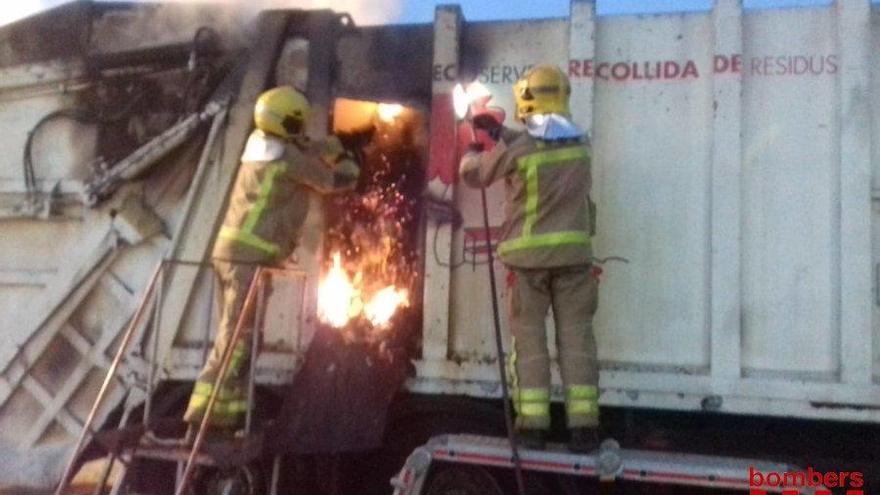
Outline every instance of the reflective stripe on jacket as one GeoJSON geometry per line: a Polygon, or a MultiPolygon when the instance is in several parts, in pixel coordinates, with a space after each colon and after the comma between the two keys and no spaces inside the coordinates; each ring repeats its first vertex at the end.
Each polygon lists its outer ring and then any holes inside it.
{"type": "Polygon", "coordinates": [[[242,262],[272,263],[288,257],[296,246],[301,228],[308,211],[310,188],[324,194],[338,190],[331,167],[339,167],[340,163],[328,163],[328,159],[338,161],[343,151],[337,140],[332,137],[325,142],[289,143],[257,130],[250,135],[230,198],[228,208],[214,248],[213,257],[242,262]],[[328,149],[335,152],[331,158],[328,149]]]}
{"type": "Polygon", "coordinates": [[[507,265],[523,268],[543,268],[587,264],[591,261],[592,254],[590,245],[591,219],[589,203],[591,154],[587,143],[578,140],[546,141],[536,139],[523,132],[516,132],[505,129],[502,138],[492,150],[482,153],[470,153],[462,159],[460,174],[464,182],[473,187],[487,186],[503,178],[506,185],[505,221],[498,250],[500,258],[507,265]]]}

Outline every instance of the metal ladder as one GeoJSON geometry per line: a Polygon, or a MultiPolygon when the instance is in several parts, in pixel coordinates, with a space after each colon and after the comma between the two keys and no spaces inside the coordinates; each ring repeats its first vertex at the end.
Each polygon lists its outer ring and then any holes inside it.
{"type": "MultiPolygon", "coordinates": [[[[253,435],[253,422],[256,376],[256,362],[259,355],[259,344],[266,304],[266,286],[270,277],[279,276],[303,279],[306,273],[298,269],[258,267],[249,287],[232,339],[224,351],[219,370],[204,414],[196,429],[191,424],[184,439],[160,439],[150,431],[153,396],[155,392],[159,364],[155,358],[150,360],[142,423],[136,426],[127,426],[132,408],[125,408],[119,428],[110,432],[98,432],[94,427],[97,414],[107,397],[110,386],[120,367],[151,304],[154,310],[152,336],[152,356],[156,356],[160,338],[158,324],[161,319],[162,297],[167,267],[174,265],[194,266],[200,268],[209,267],[210,263],[175,260],[163,260],[158,264],[151,277],[139,305],[126,330],[62,476],[54,495],[63,495],[69,486],[78,460],[89,440],[106,451],[108,459],[94,493],[99,495],[103,493],[115,462],[123,464],[123,474],[110,492],[117,495],[125,484],[131,463],[137,458],[174,462],[178,464],[175,493],[181,495],[187,492],[198,466],[226,466],[246,464],[260,455],[262,450],[262,435],[253,435]],[[211,452],[204,452],[206,438],[221,382],[229,367],[234,347],[244,335],[247,317],[255,310],[248,373],[244,436],[230,439],[211,452]]],[[[280,456],[274,459],[270,490],[275,494],[280,466],[280,456]]]]}

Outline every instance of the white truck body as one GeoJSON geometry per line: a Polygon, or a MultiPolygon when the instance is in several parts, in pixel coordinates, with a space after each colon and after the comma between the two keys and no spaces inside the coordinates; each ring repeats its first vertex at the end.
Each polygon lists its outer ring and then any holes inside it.
{"type": "MultiPolygon", "coordinates": [[[[574,0],[568,18],[468,23],[455,8],[439,8],[433,28],[433,47],[418,48],[432,59],[432,73],[408,74],[412,79],[432,78],[430,96],[402,99],[430,116],[429,194],[454,200],[468,228],[481,227],[478,191],[439,178],[457,164],[450,92],[457,81],[475,77],[489,88],[514,127],[511,84],[528,66],[549,61],[567,69],[573,82],[572,111],[575,121],[589,131],[593,149],[593,193],[599,209],[595,255],[627,258],[605,265],[595,326],[601,364],[602,405],[880,422],[880,157],[880,17],[867,0],[841,0],[829,7],[744,11],[737,0],[719,0],[711,12],[597,18],[592,1],[574,0]]],[[[75,436],[95,395],[120,329],[131,315],[153,266],[163,257],[202,259],[218,217],[206,217],[235,171],[207,169],[198,201],[187,202],[187,177],[166,174],[146,179],[145,195],[165,224],[165,234],[102,258],[114,200],[95,210],[74,206],[52,219],[22,218],[4,220],[0,242],[0,370],[0,431],[3,437],[25,447],[75,436]],[[97,274],[82,278],[93,265],[97,274]]],[[[428,219],[425,223],[422,352],[406,388],[420,394],[500,397],[486,267],[468,263],[450,269],[445,261],[461,261],[465,231],[428,219]]],[[[66,59],[0,68],[0,151],[0,193],[13,203],[23,193],[20,157],[28,129],[46,112],[68,106],[79,79],[80,60],[66,59]]],[[[321,217],[316,208],[298,257],[310,274],[307,285],[282,286],[272,295],[258,377],[260,384],[288,381],[313,331],[321,217]]],[[[192,380],[200,367],[206,337],[216,326],[210,272],[181,274],[163,296],[160,355],[163,379],[192,380]]],[[[90,129],[59,123],[39,146],[36,175],[44,192],[58,182],[61,193],[79,191],[95,152],[90,129]]],[[[138,45],[107,22],[96,24],[96,49],[138,45]]],[[[278,79],[302,77],[298,42],[289,42],[282,54],[278,79]]],[[[501,224],[502,185],[489,189],[492,224],[501,224]]],[[[157,18],[123,15],[114,21],[137,31],[157,18]]],[[[202,11],[192,26],[206,23],[224,30],[223,22],[202,11]]],[[[340,45],[341,77],[346,78],[345,52],[370,49],[340,45]]],[[[184,41],[192,30],[179,39],[168,33],[154,41],[184,41]]],[[[504,288],[505,271],[497,266],[498,283],[504,288]]],[[[318,121],[313,135],[327,128],[318,121]]],[[[384,59],[382,71],[395,63],[384,59]]]]}
{"type": "MultiPolygon", "coordinates": [[[[738,2],[718,1],[713,12],[597,18],[589,2],[573,2],[570,19],[463,25],[459,61],[466,71],[475,69],[509,116],[513,110],[510,82],[528,65],[549,61],[568,68],[573,83],[572,112],[576,121],[592,132],[594,195],[599,207],[596,256],[622,256],[630,262],[607,264],[595,324],[601,363],[601,403],[610,405],[870,421],[877,421],[880,390],[877,386],[880,326],[877,320],[878,178],[876,118],[878,17],[865,2],[839,2],[833,7],[743,12],[738,2]]],[[[485,360],[494,354],[485,268],[465,266],[451,271],[434,263],[428,255],[426,273],[425,355],[412,387],[429,393],[497,394],[496,368],[485,360]]],[[[455,185],[453,193],[468,226],[480,226],[479,192],[455,185]]],[[[494,224],[501,224],[501,184],[490,190],[494,224]]],[[[458,252],[463,241],[460,232],[452,233],[452,248],[458,252]]],[[[435,95],[444,93],[452,82],[436,81],[435,95]]]]}

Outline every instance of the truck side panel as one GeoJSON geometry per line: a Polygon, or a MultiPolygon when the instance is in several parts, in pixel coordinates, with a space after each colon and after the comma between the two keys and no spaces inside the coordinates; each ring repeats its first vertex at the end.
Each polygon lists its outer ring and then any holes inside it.
{"type": "MultiPolygon", "coordinates": [[[[576,0],[568,23],[465,23],[463,41],[462,53],[490,71],[473,73],[496,94],[495,103],[512,115],[513,107],[503,68],[550,62],[566,66],[573,82],[572,111],[577,122],[591,131],[594,153],[594,197],[599,205],[599,233],[594,240],[597,257],[624,256],[630,262],[606,264],[596,322],[605,404],[614,405],[875,421],[880,400],[877,377],[880,330],[876,311],[878,238],[876,137],[876,99],[877,16],[864,1],[839,2],[831,7],[744,11],[738,2],[719,2],[712,12],[596,18],[593,2],[576,0]]],[[[485,267],[468,263],[452,271],[448,354],[464,361],[421,360],[413,390],[491,396],[499,394],[492,361],[485,267]]],[[[478,226],[479,195],[457,186],[455,199],[468,227],[478,226]]],[[[453,233],[453,254],[467,249],[467,231],[453,233]]],[[[490,194],[493,224],[501,220],[499,191],[490,194]]]]}

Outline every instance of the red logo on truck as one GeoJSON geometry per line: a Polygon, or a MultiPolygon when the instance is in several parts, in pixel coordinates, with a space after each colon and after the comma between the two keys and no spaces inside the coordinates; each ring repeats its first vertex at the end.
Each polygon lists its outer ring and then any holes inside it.
{"type": "MultiPolygon", "coordinates": [[[[618,82],[631,81],[649,81],[694,80],[701,77],[700,70],[696,61],[692,59],[682,60],[620,60],[600,61],[592,59],[571,59],[568,66],[568,76],[573,79],[593,79],[618,82]]],[[[836,74],[840,68],[837,54],[780,54],[745,58],[740,54],[717,54],[713,57],[711,71],[715,74],[736,73],[745,73],[751,76],[815,76],[836,74]]]]}
{"type": "Polygon", "coordinates": [[[846,495],[863,495],[864,477],[862,472],[822,472],[809,467],[805,471],[763,472],[750,466],[749,476],[750,495],[765,495],[778,492],[782,488],[782,495],[800,495],[800,488],[811,488],[816,495],[832,495],[832,488],[846,489],[846,495]]]}

